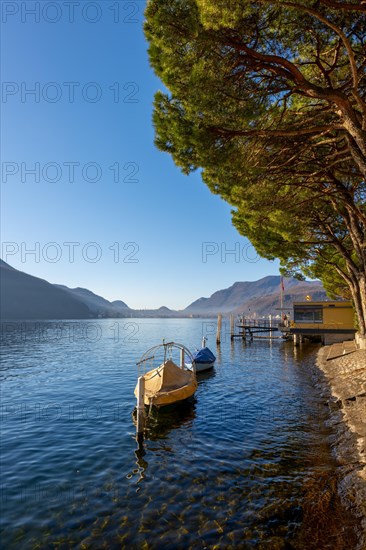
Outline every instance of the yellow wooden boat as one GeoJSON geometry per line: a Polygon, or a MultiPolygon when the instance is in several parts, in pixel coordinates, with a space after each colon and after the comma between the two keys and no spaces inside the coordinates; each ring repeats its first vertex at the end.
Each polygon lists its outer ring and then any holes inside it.
{"type": "MultiPolygon", "coordinates": [[[[195,368],[188,368],[185,362],[186,357],[194,364],[189,350],[182,345],[174,342],[170,342],[166,344],[164,343],[149,350],[138,363],[139,368],[145,368],[148,364],[159,356],[159,351],[163,351],[163,360],[159,366],[147,371],[142,375],[144,388],[143,397],[145,405],[160,407],[180,402],[194,395],[197,388],[197,382],[195,368]],[[173,360],[173,351],[179,351],[179,361],[173,360]],[[180,366],[176,363],[179,362],[180,366]]],[[[138,386],[135,387],[135,395],[138,399],[138,386]]]]}

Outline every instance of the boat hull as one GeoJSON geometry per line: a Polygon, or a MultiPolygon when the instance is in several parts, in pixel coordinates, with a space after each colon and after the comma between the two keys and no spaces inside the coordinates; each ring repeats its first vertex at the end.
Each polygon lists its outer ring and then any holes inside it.
{"type": "Polygon", "coordinates": [[[195,370],[196,373],[203,372],[212,369],[214,366],[214,362],[205,362],[199,363],[195,362],[194,365],[194,369],[193,368],[192,363],[186,363],[186,367],[192,371],[195,370]]]}
{"type": "MultiPolygon", "coordinates": [[[[159,407],[175,404],[190,398],[195,392],[197,388],[197,379],[194,371],[179,367],[170,360],[168,360],[157,368],[155,368],[143,375],[144,381],[144,404],[159,407]]],[[[137,385],[134,392],[137,398],[137,385]]]]}
{"type": "Polygon", "coordinates": [[[197,373],[209,370],[213,368],[214,366],[214,362],[205,362],[199,363],[195,362],[195,368],[197,373]]]}
{"type": "Polygon", "coordinates": [[[195,379],[192,383],[184,387],[179,388],[165,392],[160,392],[152,397],[145,394],[144,401],[145,405],[152,405],[158,408],[174,404],[177,404],[188,399],[193,396],[197,388],[197,383],[195,379]]]}

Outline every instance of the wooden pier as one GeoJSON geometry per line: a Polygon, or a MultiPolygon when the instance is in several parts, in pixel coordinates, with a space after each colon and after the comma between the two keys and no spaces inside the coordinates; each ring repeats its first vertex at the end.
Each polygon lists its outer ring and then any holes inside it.
{"type": "Polygon", "coordinates": [[[254,337],[260,337],[259,334],[263,337],[269,338],[273,337],[271,333],[279,331],[280,320],[274,320],[270,317],[267,319],[249,319],[241,318],[235,327],[240,331],[238,333],[232,332],[231,337],[232,340],[236,338],[241,338],[245,340],[253,340],[254,337]]]}
{"type": "MultiPolygon", "coordinates": [[[[278,339],[285,337],[282,335],[272,335],[276,332],[283,331],[284,329],[283,321],[277,318],[273,320],[271,316],[267,318],[259,319],[252,319],[241,317],[236,317],[233,313],[230,316],[230,336],[231,342],[237,338],[240,338],[245,341],[250,340],[251,342],[254,338],[271,339],[278,339]]],[[[217,320],[216,342],[219,346],[221,342],[221,335],[223,323],[223,319],[222,314],[219,314],[217,320]]],[[[229,333],[225,332],[225,337],[229,333]]]]}

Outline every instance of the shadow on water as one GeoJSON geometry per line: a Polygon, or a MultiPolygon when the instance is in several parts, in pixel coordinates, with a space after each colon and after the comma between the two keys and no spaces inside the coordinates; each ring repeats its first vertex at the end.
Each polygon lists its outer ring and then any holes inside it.
{"type": "Polygon", "coordinates": [[[212,379],[216,376],[216,373],[215,368],[211,368],[210,370],[199,372],[197,373],[197,377],[198,385],[204,384],[205,382],[206,381],[212,379]]]}
{"type": "MultiPolygon", "coordinates": [[[[190,399],[178,404],[166,406],[159,409],[154,407],[152,407],[150,411],[148,407],[145,408],[146,419],[145,417],[145,430],[144,439],[152,441],[166,439],[172,430],[181,428],[184,424],[191,423],[195,418],[195,412],[196,400],[194,397],[190,399]]],[[[137,412],[135,408],[132,414],[133,422],[136,427],[137,422],[137,412]]]]}
{"type": "MultiPolygon", "coordinates": [[[[194,397],[184,402],[158,409],[153,406],[150,411],[146,406],[145,432],[143,438],[136,439],[136,443],[137,447],[134,453],[135,454],[137,469],[135,468],[127,475],[127,479],[131,479],[138,473],[137,484],[141,483],[146,477],[146,472],[148,468],[148,462],[145,458],[147,454],[146,449],[146,444],[150,442],[162,441],[167,440],[170,433],[173,430],[182,428],[184,424],[191,424],[195,418],[195,409],[196,401],[194,397]]],[[[132,414],[133,424],[137,426],[137,412],[135,408],[132,414]]],[[[154,447],[150,445],[148,451],[154,451],[154,447]]],[[[169,447],[163,447],[165,451],[169,451],[169,447]]],[[[162,447],[160,447],[156,450],[161,451],[162,447]]]]}

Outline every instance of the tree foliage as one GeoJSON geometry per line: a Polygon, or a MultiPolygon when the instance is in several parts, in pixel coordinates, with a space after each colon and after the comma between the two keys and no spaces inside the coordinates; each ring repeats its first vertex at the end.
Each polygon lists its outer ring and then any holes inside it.
{"type": "Polygon", "coordinates": [[[149,43],[149,53],[152,66],[170,92],[156,94],[153,115],[157,147],[170,153],[176,163],[186,173],[202,167],[202,177],[211,190],[233,205],[233,221],[240,233],[248,237],[261,255],[267,258],[279,258],[284,269],[321,278],[331,292],[345,297],[353,296],[361,333],[366,333],[366,51],[366,2],[335,0],[258,0],[150,0],[146,10],[145,32],[149,43]]]}

